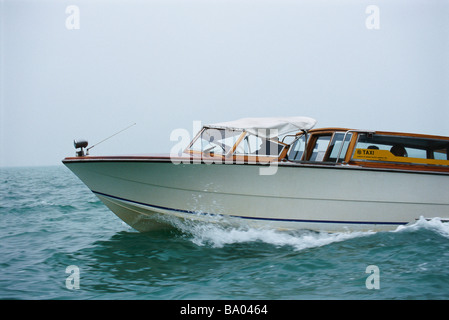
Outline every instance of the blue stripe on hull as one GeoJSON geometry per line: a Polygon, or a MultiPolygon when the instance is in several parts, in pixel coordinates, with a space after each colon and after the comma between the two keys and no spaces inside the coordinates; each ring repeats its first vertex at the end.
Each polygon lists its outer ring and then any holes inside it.
{"type": "MultiPolygon", "coordinates": [[[[313,223],[345,224],[383,225],[404,225],[409,223],[407,222],[381,222],[361,221],[345,221],[323,220],[313,220],[293,219],[271,218],[254,217],[250,217],[231,215],[227,216],[238,218],[253,220],[277,221],[288,222],[313,223]]],[[[127,202],[146,206],[152,208],[167,210],[184,213],[191,214],[198,214],[200,213],[196,211],[178,209],[150,204],[127,199],[115,196],[92,190],[93,193],[99,195],[127,202]]],[[[210,213],[206,213],[202,212],[201,214],[208,215],[217,216],[217,214],[210,213]]]]}

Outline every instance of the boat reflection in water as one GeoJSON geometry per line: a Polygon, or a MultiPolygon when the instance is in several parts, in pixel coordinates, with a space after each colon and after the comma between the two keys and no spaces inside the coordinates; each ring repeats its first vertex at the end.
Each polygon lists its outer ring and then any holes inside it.
{"type": "Polygon", "coordinates": [[[200,220],[212,223],[243,224],[253,227],[264,227],[286,229],[309,229],[319,231],[367,231],[395,230],[398,226],[413,223],[421,217],[428,218],[439,217],[443,220],[449,220],[449,137],[404,133],[334,128],[312,129],[317,121],[306,117],[285,118],[250,118],[204,126],[183,152],[175,155],[119,156],[86,156],[81,148],[88,146],[82,142],[76,156],[64,158],[63,163],[76,175],[119,217],[136,230],[145,231],[171,226],[174,219],[200,220]]]}

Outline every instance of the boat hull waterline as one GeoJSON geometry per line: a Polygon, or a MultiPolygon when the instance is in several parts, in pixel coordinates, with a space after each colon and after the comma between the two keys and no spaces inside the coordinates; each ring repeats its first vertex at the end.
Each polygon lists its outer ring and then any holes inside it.
{"type": "Polygon", "coordinates": [[[265,227],[288,230],[305,229],[330,232],[353,231],[383,231],[394,230],[399,226],[415,223],[420,217],[434,217],[449,218],[449,180],[447,176],[430,172],[408,172],[363,168],[340,165],[330,166],[283,163],[278,163],[276,173],[272,175],[259,175],[260,164],[236,164],[174,163],[168,158],[139,159],[106,157],[101,159],[79,158],[65,158],[64,164],[79,177],[106,206],[131,227],[141,232],[176,226],[177,221],[198,221],[261,228],[265,227]]]}

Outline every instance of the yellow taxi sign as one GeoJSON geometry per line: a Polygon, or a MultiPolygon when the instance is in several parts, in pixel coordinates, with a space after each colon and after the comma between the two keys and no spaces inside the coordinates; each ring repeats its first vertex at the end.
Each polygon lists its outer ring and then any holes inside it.
{"type": "Polygon", "coordinates": [[[353,158],[355,160],[381,161],[393,162],[412,163],[417,164],[440,165],[444,165],[449,166],[449,160],[430,159],[418,158],[406,157],[396,156],[387,150],[369,149],[356,148],[353,158]]]}

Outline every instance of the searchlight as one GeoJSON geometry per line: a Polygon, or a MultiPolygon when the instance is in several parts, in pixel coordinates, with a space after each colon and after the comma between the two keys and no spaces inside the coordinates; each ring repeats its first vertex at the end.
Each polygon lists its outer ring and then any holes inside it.
{"type": "Polygon", "coordinates": [[[76,151],[76,156],[81,157],[82,157],[85,155],[84,150],[88,145],[88,141],[86,140],[81,139],[79,140],[74,140],[74,145],[75,149],[81,149],[76,151]]]}

